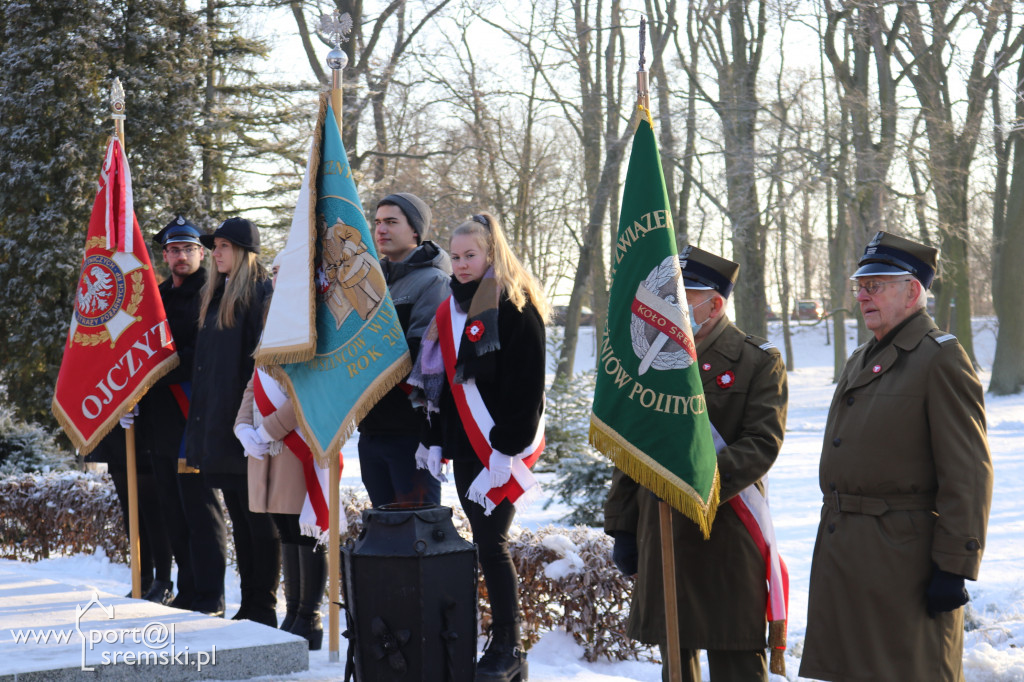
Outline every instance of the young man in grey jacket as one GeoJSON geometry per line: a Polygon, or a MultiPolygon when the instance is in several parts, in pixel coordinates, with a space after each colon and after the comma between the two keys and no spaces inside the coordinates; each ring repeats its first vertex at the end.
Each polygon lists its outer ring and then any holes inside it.
{"type": "MultiPolygon", "coordinates": [[[[431,210],[420,198],[410,193],[395,193],[383,198],[376,207],[374,236],[382,269],[410,350],[411,359],[415,362],[421,339],[441,302],[450,294],[451,263],[448,254],[434,243],[426,239],[430,225],[431,210]]],[[[422,425],[426,417],[422,409],[413,407],[409,400],[407,387],[404,382],[387,393],[359,424],[360,436],[358,446],[362,479],[374,507],[396,502],[440,504],[440,483],[425,469],[416,469],[415,457],[422,425]]]]}

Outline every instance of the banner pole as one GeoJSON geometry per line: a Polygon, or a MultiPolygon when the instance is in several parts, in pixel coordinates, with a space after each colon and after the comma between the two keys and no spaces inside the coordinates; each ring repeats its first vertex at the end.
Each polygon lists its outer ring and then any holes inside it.
{"type": "Polygon", "coordinates": [[[678,605],[675,580],[676,573],[674,556],[671,508],[668,503],[663,500],[659,500],[661,551],[664,589],[667,644],[667,661],[663,661],[663,665],[668,665],[669,678],[670,682],[681,682],[681,657],[678,612],[678,605]]]}
{"type": "MultiPolygon", "coordinates": [[[[662,666],[667,666],[669,682],[682,682],[682,669],[676,584],[675,554],[674,556],[671,506],[663,500],[659,500],[660,533],[667,644],[666,660],[662,666]]],[[[646,18],[641,16],[639,34],[639,66],[637,74],[637,103],[650,112],[650,99],[648,73],[645,68],[646,18]]]]}
{"type": "MultiPolygon", "coordinates": [[[[340,453],[329,453],[330,462],[329,475],[329,553],[328,560],[329,582],[329,663],[340,663],[340,587],[339,582],[341,577],[340,562],[340,535],[339,531],[340,501],[339,489],[340,481],[340,453]]],[[[326,63],[331,70],[331,80],[330,99],[339,133],[342,134],[343,71],[349,59],[340,46],[352,25],[349,14],[341,15],[336,11],[330,15],[321,15],[321,28],[333,38],[334,45],[327,55],[326,63]]]]}
{"type": "MultiPolygon", "coordinates": [[[[128,501],[129,548],[132,586],[132,598],[141,600],[141,579],[139,522],[137,464],[134,425],[125,430],[128,501]]],[[[125,147],[124,121],[126,117],[125,110],[125,94],[119,78],[115,77],[110,93],[112,117],[116,134],[122,147],[125,147]]],[[[132,220],[132,216],[126,216],[126,220],[132,220]]]]}

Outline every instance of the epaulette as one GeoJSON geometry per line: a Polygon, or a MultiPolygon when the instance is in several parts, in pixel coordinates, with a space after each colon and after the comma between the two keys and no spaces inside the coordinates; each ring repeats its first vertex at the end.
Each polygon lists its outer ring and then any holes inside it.
{"type": "Polygon", "coordinates": [[[950,333],[937,329],[933,329],[928,332],[928,336],[934,340],[937,344],[941,345],[958,340],[956,336],[950,333]]]}
{"type": "Polygon", "coordinates": [[[750,344],[769,354],[781,354],[781,352],[774,343],[762,338],[751,335],[746,335],[745,341],[750,344]]]}

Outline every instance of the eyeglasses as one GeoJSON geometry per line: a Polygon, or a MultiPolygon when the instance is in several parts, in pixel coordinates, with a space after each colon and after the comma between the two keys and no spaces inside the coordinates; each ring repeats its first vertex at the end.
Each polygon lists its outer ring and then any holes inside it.
{"type": "Polygon", "coordinates": [[[176,247],[168,247],[164,250],[172,257],[177,257],[182,255],[189,256],[196,252],[200,247],[192,245],[194,246],[189,246],[180,248],[176,247]]]}
{"type": "Polygon", "coordinates": [[[911,278],[897,280],[888,280],[884,281],[872,280],[865,282],[855,282],[850,285],[850,291],[857,296],[862,289],[870,296],[876,295],[886,287],[891,284],[907,282],[911,281],[911,278]]]}

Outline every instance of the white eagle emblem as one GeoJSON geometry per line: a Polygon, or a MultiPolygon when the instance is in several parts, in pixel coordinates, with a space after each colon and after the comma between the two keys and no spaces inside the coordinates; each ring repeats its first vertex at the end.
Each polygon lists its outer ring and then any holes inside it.
{"type": "Polygon", "coordinates": [[[82,282],[85,287],[84,291],[80,288],[77,294],[77,307],[84,314],[89,315],[100,312],[109,306],[116,292],[114,278],[100,266],[94,266],[88,270],[88,275],[82,278],[82,282]],[[88,279],[91,274],[92,280],[88,279]]]}

